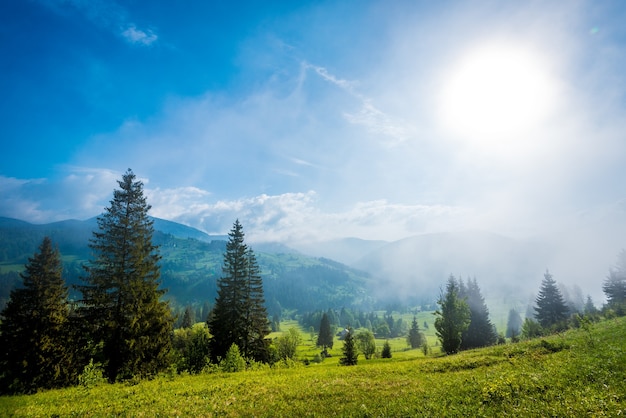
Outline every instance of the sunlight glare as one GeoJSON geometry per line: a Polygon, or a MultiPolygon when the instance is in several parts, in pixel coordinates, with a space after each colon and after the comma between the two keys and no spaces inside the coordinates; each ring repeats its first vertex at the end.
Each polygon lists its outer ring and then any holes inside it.
{"type": "Polygon", "coordinates": [[[469,140],[471,145],[482,147],[494,147],[509,145],[534,128],[550,113],[554,101],[553,84],[541,60],[528,50],[510,45],[491,45],[473,49],[464,55],[446,77],[440,99],[440,120],[445,130],[457,137],[469,140]]]}

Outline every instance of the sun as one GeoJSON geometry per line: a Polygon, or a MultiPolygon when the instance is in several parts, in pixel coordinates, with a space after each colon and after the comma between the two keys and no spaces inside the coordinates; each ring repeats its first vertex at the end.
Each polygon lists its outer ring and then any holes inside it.
{"type": "Polygon", "coordinates": [[[439,104],[439,121],[446,131],[456,137],[467,139],[473,144],[481,146],[490,146],[507,145],[538,126],[550,113],[554,105],[554,83],[551,79],[545,63],[538,54],[529,49],[511,44],[489,44],[472,48],[462,55],[443,78],[439,104]]]}

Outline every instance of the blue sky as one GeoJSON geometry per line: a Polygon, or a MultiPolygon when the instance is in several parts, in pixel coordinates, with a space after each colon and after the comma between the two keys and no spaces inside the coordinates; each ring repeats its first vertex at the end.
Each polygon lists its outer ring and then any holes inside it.
{"type": "Polygon", "coordinates": [[[610,242],[610,258],[623,243],[626,203],[623,182],[626,174],[626,8],[621,1],[481,1],[209,2],[205,1],[25,0],[0,3],[0,140],[0,214],[39,223],[71,218],[86,219],[102,212],[123,172],[130,167],[144,181],[153,215],[191,225],[211,233],[224,233],[238,217],[251,238],[292,242],[349,236],[391,240],[421,233],[454,230],[482,229],[518,237],[583,231],[610,242]]]}

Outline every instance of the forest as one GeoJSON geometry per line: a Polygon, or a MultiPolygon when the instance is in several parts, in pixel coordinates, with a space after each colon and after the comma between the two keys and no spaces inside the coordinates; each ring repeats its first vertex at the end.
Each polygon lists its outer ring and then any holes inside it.
{"type": "MultiPolygon", "coordinates": [[[[455,355],[462,351],[517,342],[562,333],[570,329],[590,329],[593,323],[626,315],[626,254],[622,253],[602,286],[608,302],[599,310],[589,298],[582,310],[568,303],[550,272],[546,271],[532,308],[534,312],[524,318],[514,309],[510,310],[505,332],[499,332],[492,322],[477,279],[458,279],[450,275],[436,302],[436,311],[427,312],[420,306],[399,310],[376,311],[345,307],[342,299],[324,301],[332,306],[319,309],[313,303],[297,314],[284,307],[268,308],[265,294],[273,283],[264,276],[254,251],[246,244],[243,226],[236,219],[225,244],[211,242],[205,248],[222,250],[222,260],[213,300],[196,310],[189,304],[177,312],[166,298],[167,291],[161,287],[161,272],[170,265],[161,262],[160,246],[155,243],[153,221],[148,215],[150,207],[143,193],[143,185],[130,170],[122,178],[105,213],[96,220],[97,228],[88,240],[92,256],[83,266],[84,274],[71,288],[77,298],[71,298],[60,251],[48,236],[44,238],[37,252],[28,259],[21,277],[23,284],[11,290],[0,322],[0,390],[2,394],[31,394],[39,391],[78,385],[87,386],[103,381],[110,384],[155,379],[164,373],[197,374],[251,370],[266,367],[288,368],[299,364],[321,363],[337,354],[336,342],[341,342],[339,365],[356,366],[360,354],[367,359],[391,359],[394,351],[419,350],[424,356],[455,355]],[[299,358],[304,333],[309,334],[314,352],[299,358]],[[280,328],[289,319],[298,321],[286,330],[280,328]],[[423,320],[426,312],[432,320],[423,320]]],[[[305,267],[296,270],[301,281],[312,282],[311,275],[321,274],[319,268],[305,267]]],[[[293,286],[272,290],[288,294],[298,285],[297,279],[293,286]]],[[[195,255],[191,251],[187,259],[181,258],[181,263],[191,263],[195,255]]],[[[334,278],[331,274],[326,283],[331,293],[334,278]]],[[[348,287],[339,293],[347,296],[356,291],[348,287]]],[[[327,260],[325,264],[335,268],[337,263],[327,260]]]]}

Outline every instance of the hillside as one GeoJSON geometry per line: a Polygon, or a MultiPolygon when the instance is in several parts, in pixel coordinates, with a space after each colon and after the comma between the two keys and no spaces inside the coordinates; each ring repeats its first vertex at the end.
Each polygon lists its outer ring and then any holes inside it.
{"type": "Polygon", "coordinates": [[[13,417],[84,416],[254,416],[262,417],[331,416],[377,417],[382,416],[446,416],[453,417],[498,416],[533,417],[556,416],[619,416],[626,412],[624,377],[626,373],[626,318],[605,321],[551,337],[463,352],[454,356],[426,357],[418,350],[395,352],[392,359],[365,360],[360,357],[356,366],[338,368],[336,357],[319,364],[289,368],[261,368],[254,371],[178,376],[172,375],[134,384],[104,384],[90,389],[79,387],[44,392],[29,396],[0,397],[0,410],[13,417]]]}
{"type": "MultiPolygon", "coordinates": [[[[276,313],[283,309],[306,311],[307,310],[349,307],[371,308],[374,301],[369,295],[370,277],[365,273],[328,259],[308,257],[277,243],[253,244],[264,277],[266,302],[270,313],[276,313]]],[[[169,221],[155,219],[154,243],[160,246],[162,286],[168,289],[167,297],[176,305],[212,303],[216,295],[216,282],[221,272],[222,259],[225,248],[225,236],[211,236],[189,227],[169,221]]],[[[81,265],[91,257],[88,243],[96,224],[95,218],[84,221],[71,220],[42,225],[36,225],[8,218],[0,218],[0,301],[8,298],[10,290],[19,283],[18,272],[37,249],[45,235],[50,236],[61,252],[64,264],[64,275],[70,285],[79,283],[79,278],[83,273],[81,265]]]]}

